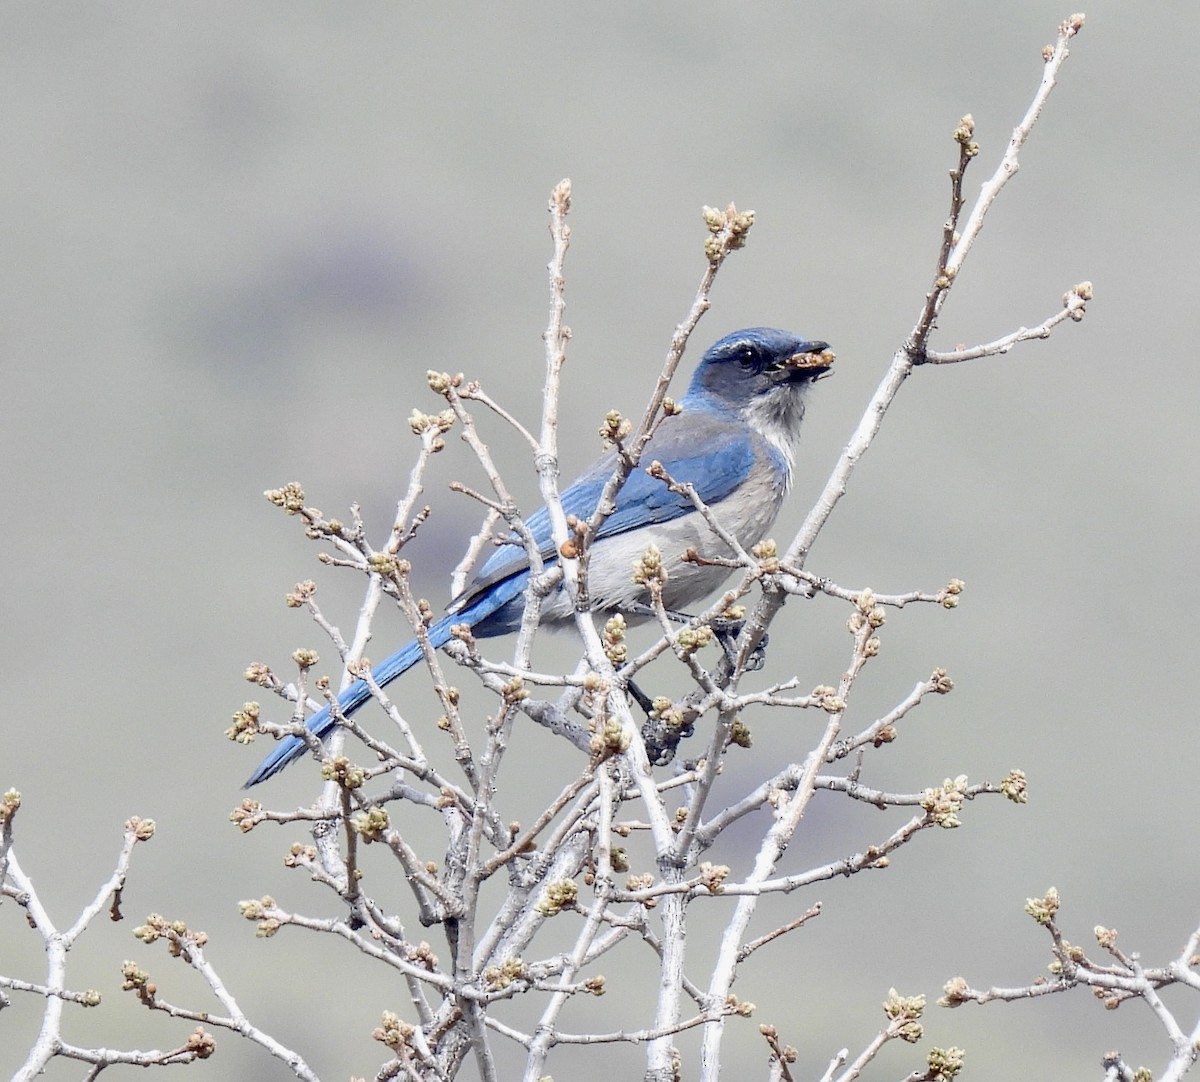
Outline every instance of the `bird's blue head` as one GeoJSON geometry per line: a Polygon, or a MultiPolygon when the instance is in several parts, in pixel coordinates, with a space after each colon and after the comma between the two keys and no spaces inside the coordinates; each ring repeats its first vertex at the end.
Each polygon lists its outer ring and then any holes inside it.
{"type": "Polygon", "coordinates": [[[683,403],[684,408],[724,409],[733,411],[777,446],[790,460],[804,412],[804,399],[810,386],[829,370],[835,358],[824,341],[806,339],[787,331],[764,327],[742,329],[724,337],[706,351],[694,375],[683,403]]]}
{"type": "Polygon", "coordinates": [[[755,327],[734,332],[721,339],[706,351],[690,384],[688,395],[709,395],[737,408],[779,389],[805,388],[828,370],[834,359],[825,342],[804,339],[793,333],[773,328],[755,327]]]}

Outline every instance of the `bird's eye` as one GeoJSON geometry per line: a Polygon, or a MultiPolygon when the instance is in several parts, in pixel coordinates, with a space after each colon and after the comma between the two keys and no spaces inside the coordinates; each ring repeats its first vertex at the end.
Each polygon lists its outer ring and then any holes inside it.
{"type": "Polygon", "coordinates": [[[755,368],[757,365],[757,357],[754,351],[750,348],[746,348],[738,355],[738,362],[741,368],[748,370],[755,368]]]}

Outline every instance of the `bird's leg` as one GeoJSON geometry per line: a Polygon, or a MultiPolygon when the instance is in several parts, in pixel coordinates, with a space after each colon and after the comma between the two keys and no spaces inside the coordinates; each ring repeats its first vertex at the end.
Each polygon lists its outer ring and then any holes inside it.
{"type": "Polygon", "coordinates": [[[633,681],[629,680],[626,685],[629,693],[637,703],[642,710],[649,718],[654,708],[652,699],[633,681]]]}
{"type": "MultiPolygon", "coordinates": [[[[677,719],[669,716],[657,717],[654,711],[654,701],[631,680],[627,682],[628,692],[646,715],[646,721],[641,731],[649,760],[653,765],[660,766],[670,763],[674,757],[679,743],[693,734],[694,725],[690,723],[680,726],[677,719]]],[[[745,621],[726,618],[716,618],[710,624],[732,667],[736,661],[735,645],[745,621]]],[[[625,615],[637,618],[657,617],[660,611],[649,605],[633,602],[622,608],[625,615]]],[[[748,670],[757,670],[764,665],[766,638],[765,634],[745,665],[748,670]]],[[[689,623],[693,616],[673,610],[662,610],[670,621],[677,623],[689,623]]]]}
{"type": "MultiPolygon", "coordinates": [[[[735,667],[737,659],[736,643],[745,625],[745,620],[719,617],[712,621],[711,627],[725,653],[730,666],[735,667]]],[[[765,665],[768,636],[765,632],[755,648],[746,659],[744,670],[751,672],[761,670],[765,665]]]]}

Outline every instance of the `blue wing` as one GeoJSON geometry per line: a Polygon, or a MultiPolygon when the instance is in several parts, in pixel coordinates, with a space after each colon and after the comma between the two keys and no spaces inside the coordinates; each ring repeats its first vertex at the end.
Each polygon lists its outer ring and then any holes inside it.
{"type": "MultiPolygon", "coordinates": [[[[707,423],[693,413],[684,432],[668,417],[648,445],[640,461],[647,465],[656,459],[676,481],[690,483],[705,504],[715,504],[730,495],[754,468],[756,450],[750,434],[741,424],[735,428],[714,421],[707,423]],[[697,452],[698,444],[708,449],[697,452]]],[[[689,498],[670,491],[664,482],[649,475],[641,465],[626,480],[615,500],[616,509],[599,528],[597,539],[615,536],[650,524],[665,523],[695,510],[689,498]]],[[[524,546],[517,542],[503,546],[494,552],[450,607],[451,613],[460,611],[490,587],[529,566],[524,546]]],[[[616,452],[603,456],[561,494],[564,513],[583,519],[592,517],[604,488],[616,467],[616,452]]],[[[525,520],[543,559],[549,563],[556,557],[548,511],[542,506],[525,520]]]]}

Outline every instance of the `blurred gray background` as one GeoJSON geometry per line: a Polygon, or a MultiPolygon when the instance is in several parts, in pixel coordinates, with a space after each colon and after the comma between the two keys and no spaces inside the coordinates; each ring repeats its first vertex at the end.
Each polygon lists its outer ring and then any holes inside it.
{"type": "MultiPolygon", "coordinates": [[[[375,538],[383,538],[416,447],[404,421],[413,406],[437,408],[422,379],[427,367],[467,372],[533,423],[546,309],[546,195],[563,175],[575,182],[567,319],[574,331],[563,399],[565,474],[592,459],[605,410],[639,411],[702,271],[700,205],[732,201],[759,214],[748,247],[725,266],[687,362],[718,335],[755,322],[785,326],[834,343],[839,369],[814,398],[795,491],[775,536],[793,533],[921,305],[941,235],[958,117],[973,112],[982,151],[966,187],[972,198],[1029,102],[1066,1],[441,5],[187,2],[165,4],[10,3],[0,15],[0,289],[5,557],[0,567],[4,724],[0,785],[23,791],[18,852],[64,925],[111,867],[127,815],[153,816],[160,834],[138,853],[119,925],[101,922],[72,954],[71,984],[104,992],[102,1009],[72,1012],[66,1035],[77,1042],[173,1047],[192,1027],[147,1014],[117,989],[122,958],[148,966],[168,1000],[216,1009],[192,975],[129,933],[152,910],[209,931],[209,954],[249,1014],[331,1078],[372,1074],[384,1050],[368,1036],[384,1008],[408,1014],[402,986],[340,946],[295,933],[260,942],[235,902],[271,892],[288,907],[332,914],[332,903],[280,860],[299,829],[239,833],[225,819],[266,743],[245,749],[223,740],[230,713],[256,693],[239,676],[252,659],[287,670],[295,646],[317,646],[332,673],[335,651],[282,597],[298,578],[318,577],[329,617],[350,627],[360,583],[316,564],[318,548],[260,494],[293,478],[331,516],[360,501],[375,538]]],[[[1021,911],[1026,897],[1059,887],[1067,937],[1087,945],[1100,922],[1153,963],[1174,955],[1197,920],[1195,673],[1190,607],[1196,531],[1197,7],[1186,3],[1094,1],[1054,97],[947,305],[934,348],[987,340],[1051,315],[1072,283],[1092,278],[1097,295],[1086,320],[1004,357],[914,373],[808,565],[848,586],[935,589],[955,575],[969,584],[960,610],[894,613],[848,724],[864,724],[940,665],[958,690],[923,707],[864,780],[912,790],[960,773],[996,779],[1014,765],[1030,774],[1030,805],[977,801],[960,831],[923,836],[883,871],[766,905],[758,932],[822,899],[826,915],[748,965],[735,991],[761,1008],[729,1037],[728,1077],[764,1077],[759,1021],[777,1024],[812,1078],[840,1047],[861,1048],[879,1027],[888,986],[934,998],[954,973],[978,985],[1028,983],[1049,961],[1045,937],[1021,911]]],[[[965,1045],[972,1077],[1097,1077],[1104,1049],[1158,1068],[1168,1045],[1138,1003],[1109,1014],[1082,992],[1035,1005],[929,1011],[926,1043],[965,1045]]],[[[773,631],[772,675],[833,684],[847,659],[846,608],[828,601],[789,604],[773,631]]],[[[435,515],[412,550],[421,591],[441,604],[449,568],[478,515],[444,485],[479,475],[455,439],[427,476],[435,515]]],[[[856,853],[899,821],[827,798],[817,800],[784,870],[856,853]]],[[[807,746],[816,721],[761,716],[731,793],[807,746]]],[[[573,1010],[572,1029],[636,1026],[642,953],[602,968],[616,994],[573,1010]]],[[[41,950],[11,902],[0,909],[0,973],[40,980],[41,950]]],[[[284,1068],[218,1030],[218,1059],[193,1071],[211,1078],[286,1079],[284,1068]]],[[[23,1057],[41,1006],[22,996],[0,1015],[0,1075],[23,1057]]],[[[537,489],[515,442],[496,425],[487,430],[527,506],[537,489]]],[[[312,769],[296,767],[261,794],[283,808],[312,798],[312,769]]],[[[507,783],[522,791],[519,766],[569,752],[526,730],[507,783]]],[[[405,634],[395,613],[381,615],[372,655],[380,659],[405,634]]],[[[878,1077],[900,1077],[924,1056],[906,1047],[886,1052],[878,1077]]],[[[637,1077],[643,1053],[625,1048],[606,1061],[613,1076],[637,1077]]],[[[550,1062],[556,1076],[587,1077],[589,1059],[566,1053],[550,1062]]],[[[437,713],[417,679],[411,715],[437,713]]],[[[565,665],[566,641],[539,656],[565,665]]]]}

